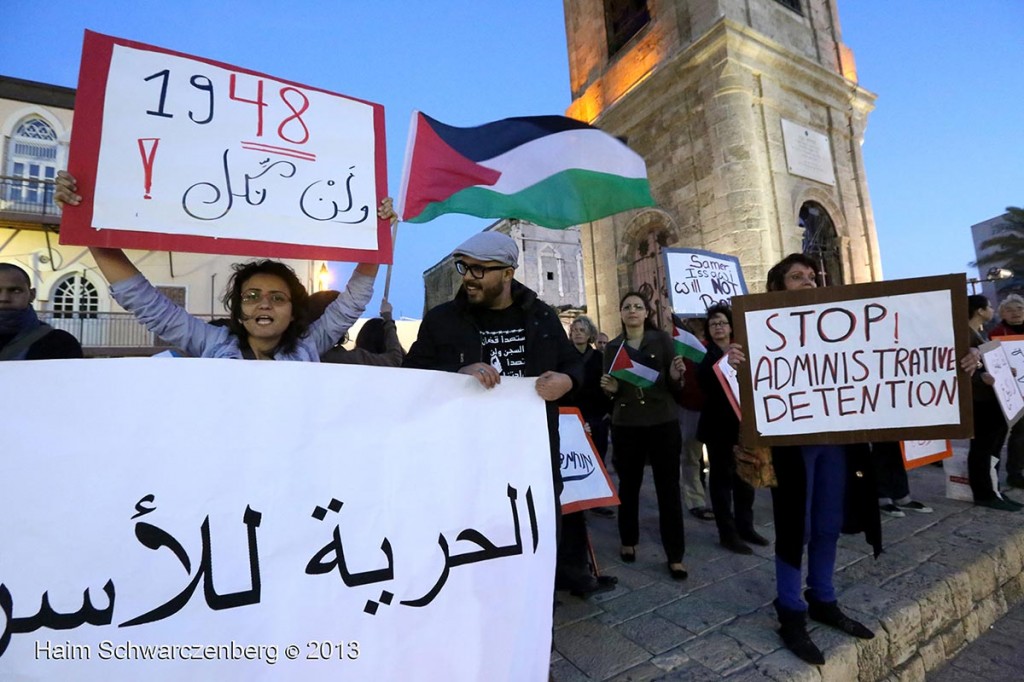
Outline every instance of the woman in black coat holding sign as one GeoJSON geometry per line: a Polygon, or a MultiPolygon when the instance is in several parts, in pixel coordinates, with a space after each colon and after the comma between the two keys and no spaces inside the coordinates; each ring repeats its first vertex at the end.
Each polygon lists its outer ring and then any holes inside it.
{"type": "Polygon", "coordinates": [[[706,337],[711,340],[707,353],[698,368],[697,373],[705,401],[697,428],[697,439],[706,445],[710,464],[709,485],[711,501],[719,534],[720,544],[731,551],[741,554],[753,554],[747,542],[766,547],[770,542],[754,530],[753,519],[754,488],[737,475],[733,448],[738,443],[740,422],[714,369],[717,362],[728,352],[732,339],[732,314],[730,306],[717,304],[708,309],[705,321],[706,337]]]}
{"type": "Polygon", "coordinates": [[[674,396],[681,390],[684,370],[683,358],[675,354],[673,341],[666,332],[656,329],[650,319],[651,310],[647,299],[639,292],[629,292],[619,301],[623,333],[607,345],[604,355],[604,369],[617,375],[606,374],[601,379],[601,387],[613,400],[612,423],[613,462],[619,477],[620,508],[618,522],[621,546],[620,555],[624,562],[631,563],[636,560],[636,546],[639,541],[638,505],[645,463],[650,460],[658,500],[660,533],[671,576],[677,580],[687,579],[688,574],[682,562],[685,548],[680,479],[680,454],[682,445],[674,396]],[[627,365],[641,365],[638,372],[626,370],[616,371],[616,356],[627,365]]]}

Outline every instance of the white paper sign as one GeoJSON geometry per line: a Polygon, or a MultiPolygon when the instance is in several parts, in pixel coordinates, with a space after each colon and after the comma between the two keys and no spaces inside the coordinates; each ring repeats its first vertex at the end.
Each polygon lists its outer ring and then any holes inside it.
{"type": "Polygon", "coordinates": [[[757,431],[767,436],[957,424],[960,420],[954,330],[950,320],[951,292],[941,290],[784,308],[749,311],[745,315],[757,431]]]}
{"type": "Polygon", "coordinates": [[[911,440],[909,441],[901,441],[904,464],[907,469],[913,468],[944,459],[953,455],[950,440],[911,440]]]}
{"type": "Polygon", "coordinates": [[[561,503],[564,512],[572,512],[610,504],[618,504],[618,499],[602,463],[584,429],[584,423],[578,411],[574,409],[571,413],[559,413],[560,467],[563,484],[561,503]]]}
{"type": "Polygon", "coordinates": [[[1024,400],[1013,373],[1007,354],[1000,341],[996,340],[985,344],[980,347],[985,371],[994,378],[995,383],[992,387],[1007,423],[1012,426],[1021,416],[1024,406],[1024,400]]]}
{"type": "Polygon", "coordinates": [[[1013,370],[1015,370],[1014,378],[1019,391],[1024,395],[1024,336],[1011,336],[1009,337],[999,337],[993,340],[998,340],[1002,345],[1006,353],[1008,363],[1013,370]]]}
{"type": "Polygon", "coordinates": [[[505,378],[497,389],[485,390],[471,377],[427,371],[310,363],[190,359],[116,359],[0,363],[0,384],[17,387],[18,399],[4,408],[4,492],[0,499],[0,617],[3,678],[26,680],[481,680],[543,680],[548,675],[554,559],[554,504],[545,409],[530,379],[505,378]],[[102,400],[50,419],[54,385],[71,395],[102,395],[102,400]]]}
{"type": "Polygon", "coordinates": [[[709,307],[720,303],[729,304],[732,296],[746,294],[747,288],[738,259],[732,256],[694,249],[663,249],[673,312],[680,317],[704,317],[709,307]]]}
{"type": "Polygon", "coordinates": [[[715,363],[714,370],[719,380],[723,385],[723,391],[725,394],[738,418],[741,419],[740,396],[740,390],[737,372],[728,362],[729,357],[726,353],[720,360],[715,363]]]}

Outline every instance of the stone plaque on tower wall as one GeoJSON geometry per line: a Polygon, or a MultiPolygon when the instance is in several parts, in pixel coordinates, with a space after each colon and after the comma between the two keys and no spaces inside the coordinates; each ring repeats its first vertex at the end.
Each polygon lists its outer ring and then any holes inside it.
{"type": "Polygon", "coordinates": [[[788,170],[792,174],[835,186],[835,178],[829,141],[827,136],[794,123],[785,119],[781,119],[784,145],[788,170]]]}

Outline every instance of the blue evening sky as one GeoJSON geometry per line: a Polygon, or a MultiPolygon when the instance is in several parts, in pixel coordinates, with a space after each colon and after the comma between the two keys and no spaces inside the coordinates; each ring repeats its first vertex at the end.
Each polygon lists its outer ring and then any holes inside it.
{"type": "MultiPolygon", "coordinates": [[[[563,113],[570,101],[562,3],[557,0],[480,1],[476,0],[275,1],[219,2],[212,0],[136,1],[93,0],[6,13],[0,27],[0,74],[75,88],[84,28],[265,72],[270,75],[381,103],[386,109],[389,189],[397,196],[411,111],[417,108],[450,125],[474,125],[510,116],[563,113]]],[[[969,226],[1024,203],[1024,115],[1020,102],[1024,87],[1024,3],[1017,0],[899,0],[838,0],[844,41],[854,51],[861,85],[880,96],[869,120],[863,151],[886,279],[963,271],[974,257],[969,226]]],[[[425,225],[400,225],[391,292],[396,315],[421,317],[423,296],[422,272],[490,221],[462,216],[443,216],[425,225]]],[[[377,289],[383,291],[383,269],[377,289]]]]}

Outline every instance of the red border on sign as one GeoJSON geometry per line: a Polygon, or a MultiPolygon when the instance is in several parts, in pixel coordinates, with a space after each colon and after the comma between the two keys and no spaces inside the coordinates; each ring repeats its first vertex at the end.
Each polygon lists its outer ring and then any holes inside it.
{"type": "Polygon", "coordinates": [[[952,444],[951,440],[945,440],[945,449],[937,453],[923,457],[910,460],[907,459],[904,441],[900,441],[900,447],[905,469],[909,470],[915,468],[943,460],[951,457],[953,453],[952,444]]]}
{"type": "Polygon", "coordinates": [[[93,196],[96,180],[104,110],[104,101],[114,45],[171,55],[254,76],[362,103],[372,107],[375,144],[375,183],[377,204],[387,195],[387,184],[384,109],[381,105],[216,61],[102,34],[86,30],[84,38],[75,109],[75,117],[67,170],[76,178],[82,201],[79,206],[65,209],[61,220],[60,243],[65,244],[151,250],[387,264],[392,262],[392,243],[390,226],[387,220],[377,220],[377,250],[367,250],[200,236],[163,234],[144,232],[93,228],[92,223],[94,209],[93,196]]]}
{"type": "MultiPolygon", "coordinates": [[[[576,512],[598,507],[616,505],[621,504],[616,489],[598,453],[590,434],[584,428],[584,433],[591,448],[593,456],[605,479],[609,488],[612,492],[611,496],[581,500],[560,506],[563,514],[576,512]]],[[[559,407],[559,414],[575,414],[585,428],[586,423],[579,409],[574,407],[559,407]]]]}

